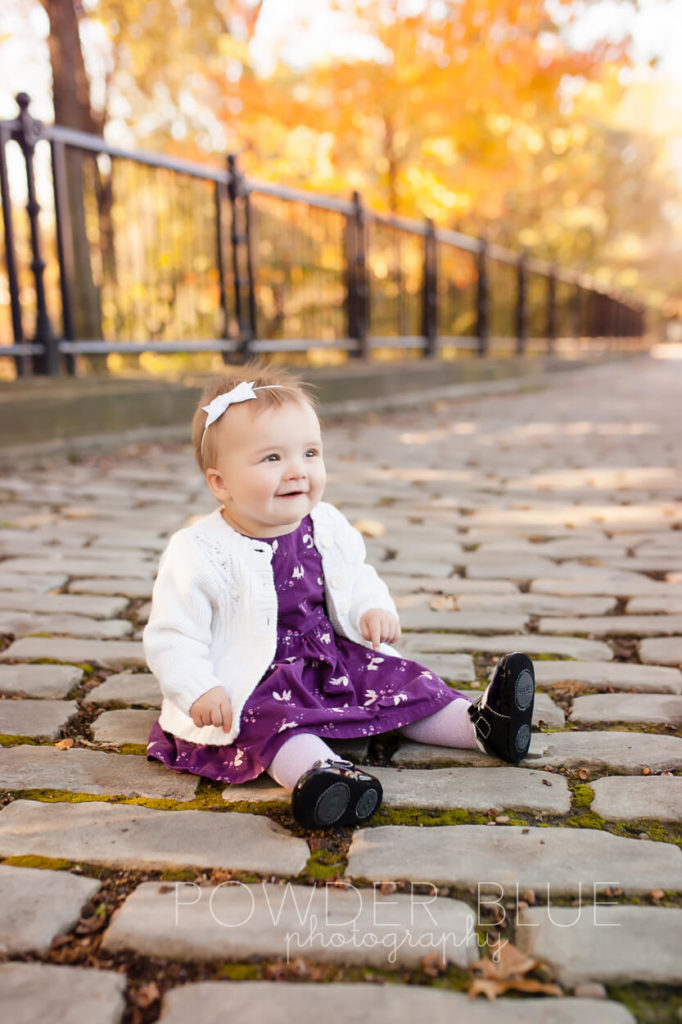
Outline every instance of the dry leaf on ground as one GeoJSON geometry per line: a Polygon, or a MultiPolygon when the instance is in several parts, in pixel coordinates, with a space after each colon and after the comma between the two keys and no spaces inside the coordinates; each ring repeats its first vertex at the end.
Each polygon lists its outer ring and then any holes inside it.
{"type": "Polygon", "coordinates": [[[382,536],[386,533],[386,528],[385,524],[377,520],[366,519],[366,520],[355,521],[354,525],[364,536],[372,538],[378,538],[382,536]]]}
{"type": "Polygon", "coordinates": [[[562,996],[562,991],[558,985],[523,976],[541,966],[541,962],[525,954],[507,941],[501,948],[497,959],[481,959],[472,966],[474,970],[480,972],[480,977],[475,978],[469,989],[470,999],[480,994],[484,995],[490,1000],[495,1000],[499,996],[510,990],[529,993],[539,993],[555,996],[562,996]]]}

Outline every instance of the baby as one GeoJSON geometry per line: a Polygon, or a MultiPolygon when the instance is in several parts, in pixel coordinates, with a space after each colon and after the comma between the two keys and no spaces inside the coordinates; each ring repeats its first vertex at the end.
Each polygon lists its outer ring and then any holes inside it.
{"type": "Polygon", "coordinates": [[[482,750],[512,763],[523,759],[529,747],[535,685],[532,661],[519,652],[502,657],[485,692],[473,703],[420,664],[404,659],[390,646],[400,639],[400,623],[388,589],[365,559],[364,539],[339,510],[322,500],[326,479],[320,424],[307,389],[288,372],[251,364],[240,375],[218,378],[205,390],[192,422],[196,458],[219,508],[173,535],[161,559],[143,644],[149,666],[159,681],[163,696],[161,713],[150,734],[147,755],[173,769],[240,784],[265,772],[292,792],[292,813],[305,829],[365,823],[381,804],[382,788],[377,778],[337,756],[327,742],[352,737],[368,737],[396,729],[418,742],[482,750]]]}

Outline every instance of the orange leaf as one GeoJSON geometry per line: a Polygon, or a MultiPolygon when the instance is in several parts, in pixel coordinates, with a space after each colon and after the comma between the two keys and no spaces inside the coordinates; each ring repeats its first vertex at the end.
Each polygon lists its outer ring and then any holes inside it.
{"type": "Polygon", "coordinates": [[[62,740],[61,740],[55,744],[56,748],[62,750],[67,750],[74,746],[74,740],[71,738],[67,738],[62,740]]]}

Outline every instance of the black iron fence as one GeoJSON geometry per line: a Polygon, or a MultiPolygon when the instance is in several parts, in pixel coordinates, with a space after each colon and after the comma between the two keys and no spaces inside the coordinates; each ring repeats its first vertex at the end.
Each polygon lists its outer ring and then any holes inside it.
{"type": "Polygon", "coordinates": [[[480,356],[556,350],[569,339],[633,346],[644,343],[644,309],[639,303],[600,287],[593,279],[437,226],[368,209],[357,192],[349,201],[251,180],[241,174],[232,156],[221,169],[109,145],[101,138],[36,121],[29,112],[29,97],[21,94],[17,120],[0,122],[0,186],[4,231],[5,267],[0,273],[0,356],[14,360],[17,374],[74,372],[78,355],[156,352],[219,352],[227,362],[255,353],[337,351],[367,358],[378,349],[430,356],[469,351],[480,356]]]}

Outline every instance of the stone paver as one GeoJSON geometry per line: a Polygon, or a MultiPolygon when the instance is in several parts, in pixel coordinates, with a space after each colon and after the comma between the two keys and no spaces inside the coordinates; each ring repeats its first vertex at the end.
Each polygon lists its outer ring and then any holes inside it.
{"type": "Polygon", "coordinates": [[[64,871],[56,871],[0,865],[0,900],[2,907],[0,918],[0,955],[14,955],[29,952],[46,953],[57,934],[68,932],[79,919],[82,908],[100,888],[100,883],[95,879],[77,876],[64,871]]]}
{"type": "Polygon", "coordinates": [[[8,572],[5,567],[5,563],[0,563],[0,590],[10,592],[17,591],[21,592],[44,593],[61,587],[66,583],[68,578],[65,573],[39,574],[32,574],[28,575],[8,572]]]}
{"type": "MultiPolygon", "coordinates": [[[[646,616],[642,615],[609,616],[597,617],[587,616],[583,618],[540,618],[539,629],[541,633],[556,633],[578,635],[604,635],[657,636],[682,632],[682,615],[667,614],[646,616]]],[[[682,662],[682,636],[677,640],[680,648],[680,662],[682,662]]]]}
{"type": "Polygon", "coordinates": [[[9,695],[26,696],[36,698],[65,698],[73,687],[81,682],[84,672],[75,666],[31,664],[25,665],[17,664],[15,665],[0,665],[0,694],[9,695]]]}
{"type": "Polygon", "coordinates": [[[682,962],[679,955],[682,942],[682,910],[673,908],[622,906],[601,906],[594,900],[579,908],[557,907],[536,907],[523,910],[520,915],[520,947],[530,955],[546,962],[557,971],[559,979],[566,984],[571,985],[590,980],[602,981],[608,984],[629,984],[636,982],[677,985],[682,981],[682,962]]]}
{"type": "Polygon", "coordinates": [[[465,968],[479,958],[474,912],[460,901],[426,895],[396,893],[386,897],[374,888],[339,887],[228,883],[215,887],[182,884],[163,886],[153,882],[141,884],[116,913],[103,939],[104,948],[113,952],[131,949],[140,954],[184,960],[245,959],[253,956],[295,959],[303,955],[308,960],[372,965],[379,968],[418,966],[424,956],[434,952],[442,963],[449,961],[465,968]]]}
{"type": "MultiPolygon", "coordinates": [[[[475,768],[409,770],[372,766],[369,770],[381,782],[383,790],[382,807],[386,809],[412,808],[445,810],[459,808],[477,812],[486,811],[492,807],[545,814],[566,814],[570,809],[570,793],[565,779],[550,773],[532,770],[521,772],[511,767],[496,767],[482,773],[475,768]]],[[[262,777],[243,785],[229,785],[222,794],[227,804],[241,801],[264,802],[286,799],[285,791],[266,777],[262,777]]]]}
{"type": "Polygon", "coordinates": [[[120,1024],[126,1007],[125,998],[126,977],[115,971],[37,963],[11,963],[0,964],[0,1003],[7,1020],[15,1024],[33,1024],[37,1021],[50,1020],[65,1024],[120,1024]]]}
{"type": "Polygon", "coordinates": [[[84,704],[96,704],[119,703],[144,707],[161,708],[161,691],[157,680],[150,672],[121,672],[108,677],[105,681],[88,692],[83,701],[84,704]]]}
{"type": "Polygon", "coordinates": [[[51,615],[59,614],[82,615],[91,618],[109,618],[114,617],[124,611],[128,603],[127,598],[112,596],[89,597],[67,594],[28,594],[0,592],[0,611],[44,613],[51,615]]]}
{"type": "Polygon", "coordinates": [[[627,614],[682,614],[682,594],[676,597],[672,597],[668,595],[662,595],[659,597],[643,597],[633,598],[627,602],[625,610],[627,614]]]}
{"type": "MultiPolygon", "coordinates": [[[[644,575],[617,571],[609,572],[594,570],[591,573],[569,578],[537,578],[532,581],[529,588],[532,593],[554,594],[560,596],[598,596],[602,595],[618,597],[653,596],[661,596],[668,593],[667,586],[644,575]]],[[[670,588],[678,597],[681,589],[670,588]]]]}
{"type": "Polygon", "coordinates": [[[141,744],[146,745],[151,728],[158,718],[158,710],[125,709],[108,711],[103,712],[92,725],[92,731],[94,739],[99,742],[116,745],[129,744],[141,744]]]}
{"type": "Polygon", "coordinates": [[[72,804],[17,800],[0,811],[0,856],[32,854],[118,867],[141,868],[198,867],[253,871],[265,874],[277,873],[287,876],[299,873],[305,865],[309,854],[308,844],[266,817],[239,813],[209,813],[198,811],[164,811],[133,805],[111,804],[97,801],[72,804]]]}
{"type": "Polygon", "coordinates": [[[399,616],[403,630],[447,630],[474,633],[495,634],[523,631],[528,621],[528,616],[521,614],[507,614],[503,612],[483,611],[462,612],[443,610],[434,610],[427,607],[415,607],[402,610],[399,616]]]}
{"type": "Polygon", "coordinates": [[[559,683],[574,681],[580,682],[593,689],[605,689],[609,688],[631,690],[649,693],[663,693],[682,694],[682,673],[677,668],[620,663],[577,661],[573,660],[553,661],[535,661],[536,683],[540,686],[552,686],[559,683]]]}
{"type": "Polygon", "coordinates": [[[590,783],[595,795],[590,809],[607,820],[615,820],[634,821],[642,819],[677,822],[682,821],[682,777],[664,775],[636,778],[608,777],[597,779],[590,783]]]}
{"type": "Polygon", "coordinates": [[[453,652],[481,652],[501,655],[513,651],[520,651],[529,655],[542,654],[552,654],[591,661],[610,661],[613,657],[613,650],[604,642],[571,637],[542,636],[530,634],[518,634],[494,636],[472,635],[452,633],[413,633],[402,635],[400,643],[401,649],[406,652],[414,650],[444,653],[453,652]]]}
{"type": "Polygon", "coordinates": [[[570,808],[570,795],[566,780],[549,773],[531,770],[521,771],[513,767],[492,767],[483,773],[474,767],[464,768],[411,770],[373,767],[372,772],[381,781],[384,791],[384,806],[391,808],[423,807],[439,809],[462,808],[473,811],[486,811],[490,808],[528,810],[536,813],[566,814],[570,808]]]}
{"type": "Polygon", "coordinates": [[[43,659],[76,664],[96,664],[106,668],[117,669],[146,666],[142,643],[137,641],[91,640],[54,637],[27,637],[16,641],[0,654],[0,660],[15,659],[30,661],[43,659]]]}
{"type": "Polygon", "coordinates": [[[493,826],[475,825],[420,827],[395,825],[358,830],[353,836],[346,873],[351,878],[364,878],[372,881],[403,879],[472,888],[501,889],[513,895],[517,890],[530,889],[554,896],[574,894],[618,885],[630,894],[648,893],[655,888],[682,891],[682,850],[671,844],[624,838],[597,830],[550,827],[493,826]]]}
{"type": "Polygon", "coordinates": [[[321,1005],[329,1018],[368,1024],[411,1024],[416,1020],[428,1020],[430,1024],[452,1024],[459,1021],[475,1024],[621,1024],[634,1024],[634,1019],[624,1006],[599,1000],[566,998],[557,1000],[517,1000],[498,998],[494,1004],[482,999],[472,1001],[464,994],[416,986],[389,984],[332,983],[323,985],[295,983],[277,984],[275,999],[272,982],[203,982],[177,987],[164,996],[159,1024],[185,1024],[201,1006],[201,1024],[224,1024],[226,1006],[230,1006],[230,1014],[240,1020],[268,1020],[269,1024],[287,1024],[294,1019],[299,1024],[319,1024],[321,1005]]]}
{"type": "Polygon", "coordinates": [[[40,575],[61,572],[65,573],[70,577],[78,576],[123,577],[131,576],[146,579],[153,578],[156,568],[155,562],[145,562],[141,559],[116,560],[75,558],[71,552],[62,558],[54,551],[51,557],[44,559],[26,557],[6,559],[4,565],[9,573],[30,575],[36,573],[40,575]]]}
{"type": "Polygon", "coordinates": [[[480,581],[467,579],[462,577],[425,577],[401,575],[383,566],[379,566],[380,574],[388,586],[392,594],[398,595],[402,593],[423,593],[427,596],[439,594],[444,595],[505,595],[510,596],[519,595],[518,589],[511,581],[503,580],[480,581]]]}
{"type": "Polygon", "coordinates": [[[23,745],[0,749],[0,788],[15,791],[27,789],[53,789],[67,792],[186,801],[193,799],[198,781],[197,776],[169,771],[164,766],[137,755],[123,755],[73,747],[67,750],[60,750],[55,747],[40,747],[23,745]]]}
{"type": "Polygon", "coordinates": [[[673,696],[654,694],[598,694],[578,697],[574,699],[569,718],[574,724],[595,724],[616,722],[656,724],[682,726],[682,696],[673,696]]]}
{"type": "MultiPolygon", "coordinates": [[[[391,765],[398,767],[427,767],[432,768],[453,765],[484,767],[500,766],[506,763],[477,749],[470,749],[429,745],[403,739],[391,758],[391,765]]],[[[537,734],[533,734],[528,756],[523,763],[525,767],[538,767],[537,763],[530,766],[530,759],[534,753],[540,754],[544,748],[542,739],[537,734]]]]}
{"type": "Polygon", "coordinates": [[[682,769],[682,738],[626,731],[587,731],[583,732],[562,732],[534,735],[525,764],[530,767],[583,767],[593,769],[612,769],[629,774],[638,774],[647,767],[652,771],[677,770],[682,769]]]}
{"type": "Polygon", "coordinates": [[[76,701],[51,700],[50,699],[36,700],[12,699],[0,699],[0,735],[15,736],[56,738],[64,726],[78,713],[78,705],[76,701]]]}
{"type": "Polygon", "coordinates": [[[616,599],[607,597],[587,597],[575,598],[529,593],[520,593],[516,594],[464,594],[456,598],[457,604],[461,610],[483,609],[489,611],[518,611],[535,616],[581,616],[604,615],[613,610],[617,604],[616,599]]]}
{"type": "Polygon", "coordinates": [[[98,577],[79,579],[70,581],[67,588],[70,594],[119,595],[124,595],[129,598],[151,598],[153,583],[152,579],[110,578],[103,579],[98,577]]]}
{"type": "Polygon", "coordinates": [[[33,614],[26,612],[16,612],[0,611],[0,631],[19,637],[40,633],[44,634],[78,637],[89,637],[103,639],[116,639],[129,635],[133,630],[133,624],[126,620],[103,620],[90,618],[80,615],[57,615],[33,614]]]}
{"type": "Polygon", "coordinates": [[[682,669],[682,636],[673,636],[669,637],[643,640],[639,646],[640,659],[644,663],[675,666],[682,669]]]}

